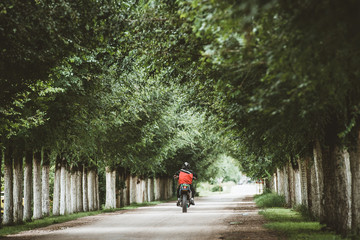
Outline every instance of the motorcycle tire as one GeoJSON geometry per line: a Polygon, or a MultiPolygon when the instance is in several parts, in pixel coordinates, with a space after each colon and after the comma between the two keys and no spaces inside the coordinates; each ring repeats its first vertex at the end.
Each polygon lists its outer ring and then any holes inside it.
{"type": "Polygon", "coordinates": [[[188,195],[184,194],[182,196],[182,212],[185,213],[187,212],[187,206],[188,208],[187,200],[187,196],[188,195]]]}

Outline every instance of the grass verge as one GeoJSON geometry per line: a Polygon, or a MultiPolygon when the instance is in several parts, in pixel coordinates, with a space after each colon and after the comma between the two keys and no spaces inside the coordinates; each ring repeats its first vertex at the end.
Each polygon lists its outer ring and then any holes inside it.
{"type": "Polygon", "coordinates": [[[300,240],[337,240],[344,239],[332,232],[325,230],[325,225],[321,225],[319,222],[310,220],[309,216],[303,215],[299,212],[292,209],[288,209],[283,207],[285,202],[282,196],[272,193],[267,193],[255,196],[255,201],[258,206],[265,209],[258,213],[262,215],[269,221],[265,226],[267,228],[276,231],[279,235],[288,239],[300,240]]]}
{"type": "Polygon", "coordinates": [[[135,209],[139,207],[150,206],[160,204],[166,201],[153,201],[155,202],[139,203],[134,203],[130,205],[121,208],[111,209],[106,209],[98,211],[86,212],[76,213],[68,215],[56,216],[51,216],[41,219],[35,220],[31,222],[25,222],[19,225],[9,226],[3,226],[0,229],[0,236],[3,236],[11,234],[15,234],[20,232],[48,226],[53,224],[62,223],[77,219],[82,217],[91,216],[103,213],[135,209]]]}
{"type": "Polygon", "coordinates": [[[260,214],[264,215],[266,219],[270,221],[269,223],[265,224],[266,228],[276,231],[281,235],[287,237],[288,239],[315,240],[336,240],[345,239],[334,233],[327,230],[323,230],[325,226],[320,224],[319,222],[306,220],[301,214],[291,209],[279,208],[269,208],[260,212],[260,214]]]}
{"type": "Polygon", "coordinates": [[[262,208],[279,207],[285,207],[286,204],[285,197],[274,193],[269,192],[260,195],[256,195],[254,196],[254,200],[257,206],[262,208]]]}

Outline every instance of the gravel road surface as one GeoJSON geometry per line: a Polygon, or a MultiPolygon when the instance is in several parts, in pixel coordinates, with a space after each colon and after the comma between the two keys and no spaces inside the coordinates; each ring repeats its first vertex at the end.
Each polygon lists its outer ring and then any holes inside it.
{"type": "Polygon", "coordinates": [[[189,208],[187,213],[182,213],[180,207],[176,207],[175,202],[171,202],[149,207],[143,207],[136,209],[103,214],[87,217],[61,224],[57,224],[44,228],[23,232],[18,234],[5,237],[8,240],[62,240],[66,239],[87,240],[154,239],[204,239],[208,240],[215,239],[277,239],[276,235],[262,227],[264,220],[261,215],[258,215],[258,211],[252,201],[252,197],[258,190],[255,184],[249,185],[241,185],[235,186],[230,194],[221,194],[208,197],[196,198],[195,201],[196,205],[189,208]]]}

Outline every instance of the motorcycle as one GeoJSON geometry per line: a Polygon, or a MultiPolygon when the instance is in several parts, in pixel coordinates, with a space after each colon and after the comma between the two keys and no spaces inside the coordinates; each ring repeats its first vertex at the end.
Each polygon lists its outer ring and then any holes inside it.
{"type": "MultiPolygon", "coordinates": [[[[180,200],[178,204],[176,205],[182,208],[182,212],[185,213],[186,213],[188,208],[189,208],[191,204],[190,200],[191,201],[192,192],[191,189],[190,184],[182,183],[184,184],[180,184],[179,191],[180,200]]],[[[174,179],[178,179],[178,176],[174,175],[174,179]]],[[[195,176],[193,179],[194,180],[196,180],[195,176]]]]}
{"type": "Polygon", "coordinates": [[[191,207],[190,206],[190,200],[192,193],[189,184],[181,184],[179,189],[180,201],[180,205],[178,206],[182,207],[182,212],[185,213],[187,212],[187,208],[191,207]]]}

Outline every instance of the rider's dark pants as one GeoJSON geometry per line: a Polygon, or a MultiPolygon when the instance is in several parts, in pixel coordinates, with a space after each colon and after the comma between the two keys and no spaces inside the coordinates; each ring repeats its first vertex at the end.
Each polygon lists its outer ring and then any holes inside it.
{"type": "MultiPolygon", "coordinates": [[[[192,193],[192,198],[194,198],[195,194],[195,190],[192,184],[190,184],[190,189],[192,193]]],[[[177,188],[177,198],[180,198],[180,190],[179,192],[180,188],[180,183],[177,188]]]]}

